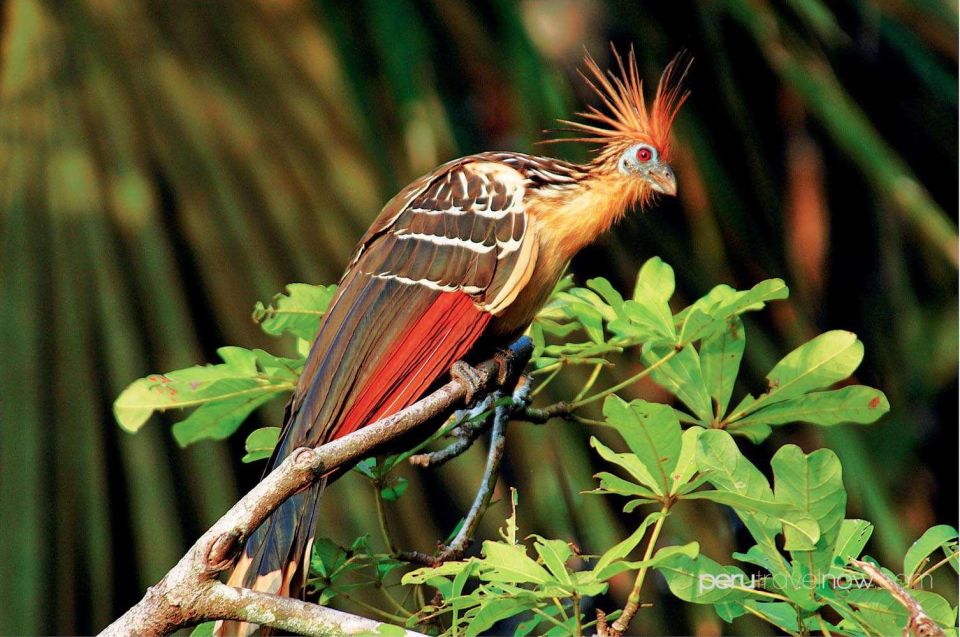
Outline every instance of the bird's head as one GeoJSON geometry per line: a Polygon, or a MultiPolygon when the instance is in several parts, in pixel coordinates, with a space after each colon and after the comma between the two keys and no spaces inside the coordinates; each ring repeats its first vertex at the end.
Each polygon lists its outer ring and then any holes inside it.
{"type": "Polygon", "coordinates": [[[563,141],[581,141],[599,144],[597,155],[590,165],[591,172],[621,181],[623,188],[633,193],[635,201],[642,205],[656,194],[675,195],[677,190],[676,178],[670,164],[670,130],[678,110],[688,95],[681,87],[689,65],[682,54],[669,64],[661,77],[652,101],[649,106],[645,100],[634,53],[631,49],[625,62],[614,48],[613,53],[619,72],[603,71],[588,53],[585,60],[585,70],[579,73],[602,101],[604,109],[591,106],[574,121],[562,121],[567,131],[576,132],[583,136],[563,141]]]}

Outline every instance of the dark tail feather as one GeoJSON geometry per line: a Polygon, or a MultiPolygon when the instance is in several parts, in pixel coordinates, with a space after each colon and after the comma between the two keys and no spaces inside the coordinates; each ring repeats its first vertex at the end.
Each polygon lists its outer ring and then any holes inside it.
{"type": "MultiPolygon", "coordinates": [[[[316,517],[320,496],[327,480],[323,479],[306,490],[293,496],[281,505],[250,537],[238,562],[227,581],[228,585],[291,597],[303,597],[308,571],[311,549],[314,538],[316,517]]],[[[242,622],[221,621],[216,624],[214,634],[222,637],[254,635],[258,632],[259,626],[242,622]]]]}

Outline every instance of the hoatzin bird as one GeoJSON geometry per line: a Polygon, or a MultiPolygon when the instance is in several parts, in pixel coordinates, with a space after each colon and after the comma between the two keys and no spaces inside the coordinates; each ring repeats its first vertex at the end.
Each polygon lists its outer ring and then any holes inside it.
{"type": "MultiPolygon", "coordinates": [[[[655,194],[676,195],[676,180],[668,161],[670,127],[686,95],[680,91],[676,60],[664,72],[650,107],[645,102],[633,51],[625,62],[614,50],[619,72],[603,72],[589,55],[582,76],[603,102],[604,110],[592,106],[579,120],[561,122],[581,135],[570,140],[600,144],[595,159],[584,165],[512,152],[487,152],[453,160],[411,183],[387,203],[357,247],[322,323],[287,412],[287,418],[268,471],[300,446],[318,446],[411,405],[447,375],[457,360],[482,360],[523,332],[552,290],[573,255],[604,232],[632,206],[643,207],[655,194]]],[[[242,555],[228,584],[290,596],[303,594],[321,490],[336,474],[287,500],[248,540],[242,555]]],[[[220,634],[247,634],[257,627],[228,621],[217,626],[220,634]]]]}

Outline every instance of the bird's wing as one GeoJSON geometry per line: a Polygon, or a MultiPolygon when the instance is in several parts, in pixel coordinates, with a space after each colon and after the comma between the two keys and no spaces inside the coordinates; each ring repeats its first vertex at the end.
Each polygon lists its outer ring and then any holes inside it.
{"type": "MultiPolygon", "coordinates": [[[[477,156],[453,162],[420,179],[391,200],[360,243],[323,320],[291,403],[281,436],[268,470],[274,467],[299,446],[315,446],[344,435],[412,404],[479,340],[493,314],[508,307],[530,277],[536,256],[536,238],[526,216],[524,201],[527,181],[519,171],[489,157],[477,156]]],[[[308,491],[288,499],[251,537],[229,583],[282,594],[296,594],[306,582],[301,560],[310,550],[321,482],[308,491]]],[[[221,625],[218,635],[241,629],[238,624],[221,625]]]]}
{"type": "Polygon", "coordinates": [[[530,277],[536,257],[537,244],[523,207],[527,181],[519,171],[497,161],[469,158],[449,164],[409,186],[389,203],[359,245],[315,341],[291,407],[292,416],[283,435],[283,452],[304,444],[315,445],[341,436],[413,403],[478,340],[491,317],[508,307],[530,277]]]}

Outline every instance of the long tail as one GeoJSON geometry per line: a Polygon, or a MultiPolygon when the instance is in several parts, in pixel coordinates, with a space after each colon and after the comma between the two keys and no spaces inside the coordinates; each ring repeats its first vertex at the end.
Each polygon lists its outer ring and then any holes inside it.
{"type": "MultiPolygon", "coordinates": [[[[315,535],[316,520],[320,497],[328,482],[336,478],[339,474],[322,479],[304,491],[293,496],[281,505],[250,537],[246,543],[242,554],[227,581],[228,585],[284,596],[302,598],[305,593],[311,550],[315,535]]],[[[245,637],[261,631],[259,625],[233,621],[217,621],[213,634],[223,637],[241,636],[245,637]]],[[[272,470],[284,460],[289,453],[281,442],[270,461],[268,472],[272,470]]],[[[260,634],[269,634],[268,630],[260,634]]]]}

